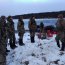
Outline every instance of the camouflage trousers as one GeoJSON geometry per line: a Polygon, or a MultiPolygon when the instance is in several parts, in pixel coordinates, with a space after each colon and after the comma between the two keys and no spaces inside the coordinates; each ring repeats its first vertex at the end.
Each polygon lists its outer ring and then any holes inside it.
{"type": "Polygon", "coordinates": [[[0,43],[0,65],[6,65],[6,44],[0,43]]]}
{"type": "Polygon", "coordinates": [[[6,56],[2,54],[0,54],[0,65],[6,65],[6,56]]]}
{"type": "Polygon", "coordinates": [[[61,42],[65,42],[65,32],[64,31],[62,32],[58,32],[55,39],[58,41],[59,39],[61,42]]]}
{"type": "Polygon", "coordinates": [[[19,32],[18,35],[20,39],[23,39],[24,33],[23,32],[19,32]]]}
{"type": "Polygon", "coordinates": [[[35,35],[35,30],[30,30],[30,37],[34,37],[35,35]]]}

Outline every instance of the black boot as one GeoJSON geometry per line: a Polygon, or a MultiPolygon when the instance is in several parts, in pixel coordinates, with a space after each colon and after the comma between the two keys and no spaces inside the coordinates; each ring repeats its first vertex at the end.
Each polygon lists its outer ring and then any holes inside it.
{"type": "Polygon", "coordinates": [[[15,48],[18,46],[14,45],[12,46],[15,48]]]}
{"type": "Polygon", "coordinates": [[[16,48],[17,46],[15,44],[15,37],[13,37],[13,47],[16,48]]]}
{"type": "Polygon", "coordinates": [[[21,39],[19,39],[19,44],[20,46],[24,45],[23,40],[21,39]]]}
{"type": "Polygon", "coordinates": [[[9,54],[7,53],[11,51],[6,48],[6,55],[7,55],[9,54]]]}
{"type": "Polygon", "coordinates": [[[6,48],[6,52],[10,52],[11,51],[6,48]]]}
{"type": "Polygon", "coordinates": [[[15,45],[15,41],[13,41],[13,47],[16,48],[18,46],[15,45]]]}
{"type": "Polygon", "coordinates": [[[63,42],[62,41],[62,46],[60,51],[64,51],[65,47],[65,43],[63,42]]]}
{"type": "Polygon", "coordinates": [[[57,43],[57,45],[60,49],[60,44],[58,40],[57,43]]]}
{"type": "Polygon", "coordinates": [[[36,42],[34,41],[34,37],[31,37],[31,43],[32,43],[36,42]]]}
{"type": "Polygon", "coordinates": [[[17,46],[11,42],[10,43],[10,47],[11,49],[15,49],[17,46]]]}
{"type": "Polygon", "coordinates": [[[9,42],[10,43],[10,47],[12,50],[13,47],[11,39],[9,42]]]}
{"type": "Polygon", "coordinates": [[[16,48],[12,45],[10,45],[11,50],[12,49],[14,49],[16,48]]]}

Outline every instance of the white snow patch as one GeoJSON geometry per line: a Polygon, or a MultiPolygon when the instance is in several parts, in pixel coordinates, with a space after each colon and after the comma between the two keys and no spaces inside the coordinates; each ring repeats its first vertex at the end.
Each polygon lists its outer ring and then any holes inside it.
{"type": "Polygon", "coordinates": [[[65,55],[65,51],[63,52],[64,54],[62,55],[60,55],[60,50],[59,52],[60,48],[57,47],[55,39],[56,35],[53,35],[53,37],[46,39],[43,40],[39,39],[38,38],[36,34],[35,39],[35,43],[31,43],[30,40],[30,34],[29,33],[25,33],[24,36],[23,41],[25,45],[23,46],[19,46],[18,42],[18,37],[19,39],[18,34],[16,34],[16,38],[17,44],[16,44],[18,47],[15,49],[14,50],[10,49],[10,48],[9,44],[7,48],[10,50],[10,51],[7,56],[7,65],[63,65],[61,64],[65,65],[65,55]]]}

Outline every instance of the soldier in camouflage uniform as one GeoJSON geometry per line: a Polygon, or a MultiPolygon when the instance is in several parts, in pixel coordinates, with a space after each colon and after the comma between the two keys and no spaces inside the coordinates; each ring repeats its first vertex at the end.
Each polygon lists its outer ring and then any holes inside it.
{"type": "Polygon", "coordinates": [[[1,16],[0,21],[0,65],[6,65],[6,23],[5,16],[1,16]]]}
{"type": "Polygon", "coordinates": [[[17,47],[15,44],[15,34],[14,23],[11,16],[8,16],[7,19],[8,23],[7,21],[7,27],[9,39],[10,47],[13,49],[17,47]]]}
{"type": "Polygon", "coordinates": [[[18,29],[19,41],[19,45],[24,45],[23,41],[23,37],[25,32],[23,19],[22,16],[20,16],[18,22],[17,31],[18,29]]]}
{"type": "Polygon", "coordinates": [[[41,39],[46,39],[46,35],[44,27],[44,25],[41,21],[40,25],[40,29],[41,39]]]}
{"type": "Polygon", "coordinates": [[[56,24],[57,34],[56,39],[55,37],[57,44],[57,46],[60,47],[59,39],[62,43],[61,51],[64,51],[65,47],[65,20],[63,19],[63,15],[61,14],[58,15],[58,20],[56,24]]]}
{"type": "Polygon", "coordinates": [[[36,29],[37,31],[37,25],[34,17],[31,17],[28,25],[30,32],[31,43],[34,43],[36,41],[34,40],[36,29]]]}

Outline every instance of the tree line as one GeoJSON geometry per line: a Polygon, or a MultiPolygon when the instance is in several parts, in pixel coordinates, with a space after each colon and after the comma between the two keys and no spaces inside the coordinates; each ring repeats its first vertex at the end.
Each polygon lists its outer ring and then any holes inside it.
{"type": "Polygon", "coordinates": [[[48,12],[36,13],[25,14],[12,16],[14,18],[12,19],[17,19],[21,16],[23,16],[24,19],[28,19],[32,16],[33,16],[37,19],[44,18],[57,18],[58,13],[59,14],[63,14],[65,18],[65,11],[57,11],[55,12],[48,12]]]}

